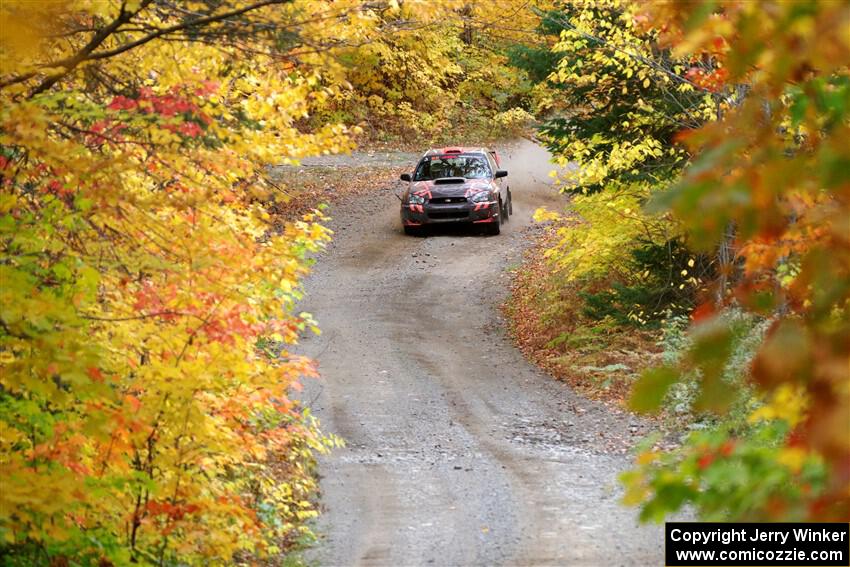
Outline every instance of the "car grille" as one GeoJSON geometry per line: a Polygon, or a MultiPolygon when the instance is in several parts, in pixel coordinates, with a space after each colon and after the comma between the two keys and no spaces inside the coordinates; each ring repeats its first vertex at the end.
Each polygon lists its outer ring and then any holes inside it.
{"type": "Polygon", "coordinates": [[[465,218],[469,216],[469,211],[428,211],[428,217],[432,219],[440,219],[465,218]]]}
{"type": "Polygon", "coordinates": [[[430,203],[435,204],[456,203],[460,203],[467,202],[467,197],[438,197],[430,199],[430,203]]]}

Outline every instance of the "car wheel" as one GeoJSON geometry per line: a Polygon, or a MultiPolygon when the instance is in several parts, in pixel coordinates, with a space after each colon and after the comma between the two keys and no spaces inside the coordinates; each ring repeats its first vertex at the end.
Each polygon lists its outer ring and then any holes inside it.
{"type": "Polygon", "coordinates": [[[405,225],[403,228],[405,234],[409,236],[422,236],[423,232],[421,227],[413,226],[409,226],[405,225]]]}
{"type": "Polygon", "coordinates": [[[512,199],[512,195],[509,190],[508,195],[508,209],[509,215],[513,215],[512,199]]]}

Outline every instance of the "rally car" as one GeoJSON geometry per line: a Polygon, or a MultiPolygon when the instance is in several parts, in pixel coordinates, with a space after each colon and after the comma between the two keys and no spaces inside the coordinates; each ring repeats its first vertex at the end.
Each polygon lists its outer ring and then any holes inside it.
{"type": "Polygon", "coordinates": [[[401,174],[401,179],[410,183],[401,197],[401,221],[406,234],[418,234],[429,225],[448,223],[467,223],[478,224],[489,234],[499,234],[501,224],[507,221],[512,211],[511,193],[506,178],[508,172],[499,168],[499,157],[496,151],[483,148],[449,147],[429,150],[421,158],[412,175],[408,173],[401,174]]]}

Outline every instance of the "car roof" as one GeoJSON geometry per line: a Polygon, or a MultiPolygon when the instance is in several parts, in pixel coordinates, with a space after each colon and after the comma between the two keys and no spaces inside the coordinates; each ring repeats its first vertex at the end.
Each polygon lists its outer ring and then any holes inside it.
{"type": "Polygon", "coordinates": [[[460,154],[479,153],[485,154],[490,153],[493,151],[483,147],[447,146],[449,147],[437,148],[431,148],[424,154],[425,156],[438,155],[460,154]]]}

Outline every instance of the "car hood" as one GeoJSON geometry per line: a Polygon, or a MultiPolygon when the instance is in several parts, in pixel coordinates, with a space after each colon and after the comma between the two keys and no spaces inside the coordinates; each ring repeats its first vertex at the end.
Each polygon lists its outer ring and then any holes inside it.
{"type": "Polygon", "coordinates": [[[472,194],[493,189],[493,183],[488,179],[445,178],[436,180],[413,182],[410,187],[410,192],[414,194],[420,194],[429,198],[446,197],[465,197],[472,194]]]}

